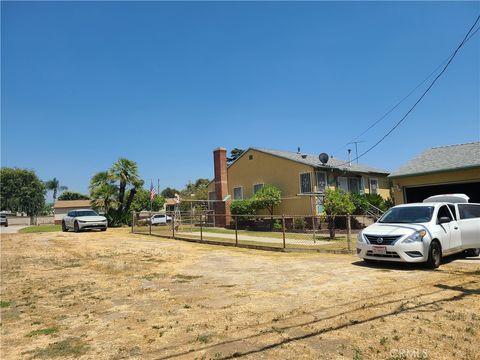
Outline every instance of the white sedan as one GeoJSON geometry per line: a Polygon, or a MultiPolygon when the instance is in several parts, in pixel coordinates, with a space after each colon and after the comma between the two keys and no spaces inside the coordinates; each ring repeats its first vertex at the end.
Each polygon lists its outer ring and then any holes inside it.
{"type": "Polygon", "coordinates": [[[99,229],[102,231],[106,231],[107,227],[107,220],[104,216],[100,216],[94,211],[90,209],[79,209],[69,211],[67,215],[63,217],[62,224],[62,231],[66,232],[70,229],[72,229],[76,232],[87,229],[99,229]]]}
{"type": "Polygon", "coordinates": [[[172,218],[170,216],[163,214],[157,214],[152,216],[150,220],[152,225],[166,225],[166,224],[171,222],[172,218]]]}

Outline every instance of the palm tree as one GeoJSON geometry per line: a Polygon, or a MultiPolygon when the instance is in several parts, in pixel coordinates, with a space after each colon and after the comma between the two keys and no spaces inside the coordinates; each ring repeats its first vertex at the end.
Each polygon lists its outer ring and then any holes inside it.
{"type": "Polygon", "coordinates": [[[102,209],[107,215],[108,211],[117,205],[118,189],[115,185],[112,178],[110,172],[104,171],[96,174],[92,177],[89,188],[91,201],[92,206],[96,209],[102,209]]]}
{"type": "Polygon", "coordinates": [[[112,180],[119,181],[118,200],[118,215],[128,210],[138,187],[143,186],[143,182],[140,178],[138,174],[138,168],[137,164],[133,161],[125,158],[120,158],[112,167],[109,172],[112,180]],[[128,186],[133,187],[126,205],[125,203],[125,193],[128,186]]]}
{"type": "Polygon", "coordinates": [[[56,201],[58,192],[60,192],[68,189],[68,187],[66,186],[61,186],[58,179],[55,176],[54,178],[45,182],[45,183],[47,190],[49,190],[53,191],[53,202],[55,203],[56,201]]]}

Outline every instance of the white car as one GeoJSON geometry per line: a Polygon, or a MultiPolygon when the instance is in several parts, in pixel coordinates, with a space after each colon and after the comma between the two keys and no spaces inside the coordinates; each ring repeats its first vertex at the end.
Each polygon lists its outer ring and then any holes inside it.
{"type": "Polygon", "coordinates": [[[103,216],[99,216],[94,210],[88,209],[78,209],[69,211],[62,221],[62,231],[69,231],[67,230],[72,229],[76,232],[87,229],[99,229],[103,231],[107,230],[107,219],[103,216]]]}
{"type": "Polygon", "coordinates": [[[450,195],[444,198],[437,196],[433,198],[426,199],[427,202],[401,205],[389,209],[376,223],[369,226],[359,233],[357,239],[357,255],[368,263],[376,260],[406,262],[426,262],[430,268],[435,268],[439,266],[444,256],[466,251],[472,256],[478,256],[480,252],[480,204],[467,203],[459,197],[454,204],[455,196],[450,195]],[[450,202],[441,201],[446,199],[450,202]]]}
{"type": "Polygon", "coordinates": [[[6,215],[2,214],[0,216],[0,226],[3,226],[8,227],[8,220],[6,215]]]}
{"type": "Polygon", "coordinates": [[[166,225],[166,224],[171,222],[172,218],[170,216],[163,214],[157,214],[151,216],[150,221],[152,225],[166,225]]]}

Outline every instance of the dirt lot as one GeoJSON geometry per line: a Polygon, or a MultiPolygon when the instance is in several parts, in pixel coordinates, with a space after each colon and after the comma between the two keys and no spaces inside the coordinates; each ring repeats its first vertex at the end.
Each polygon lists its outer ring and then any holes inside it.
{"type": "Polygon", "coordinates": [[[435,272],[416,266],[365,266],[353,256],[269,252],[199,244],[131,234],[126,230],[110,230],[105,233],[95,232],[81,233],[3,234],[1,240],[1,359],[68,357],[99,359],[145,358],[226,359],[239,356],[249,359],[265,358],[288,359],[479,359],[480,317],[480,266],[478,261],[450,261],[435,272]]]}

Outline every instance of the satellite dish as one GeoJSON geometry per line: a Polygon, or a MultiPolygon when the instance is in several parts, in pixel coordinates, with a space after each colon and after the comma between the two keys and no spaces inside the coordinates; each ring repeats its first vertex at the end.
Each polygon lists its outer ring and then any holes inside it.
{"type": "Polygon", "coordinates": [[[325,153],[321,153],[318,158],[319,158],[320,162],[324,165],[328,162],[329,158],[329,155],[325,153]]]}

